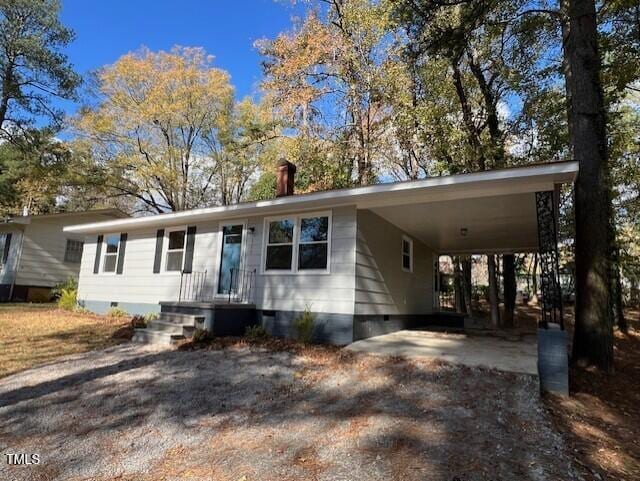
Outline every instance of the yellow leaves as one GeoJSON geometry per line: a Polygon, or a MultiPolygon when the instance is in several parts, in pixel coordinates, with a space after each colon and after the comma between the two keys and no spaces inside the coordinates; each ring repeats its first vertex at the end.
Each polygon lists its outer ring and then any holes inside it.
{"type": "Polygon", "coordinates": [[[124,55],[113,64],[102,68],[97,75],[97,94],[101,102],[93,108],[83,109],[72,123],[81,138],[87,142],[92,156],[99,162],[104,163],[115,178],[130,191],[141,191],[146,199],[158,195],[162,198],[162,205],[173,210],[187,208],[190,202],[185,193],[195,188],[190,184],[199,182],[198,176],[209,178],[203,171],[209,147],[205,136],[223,127],[233,107],[234,92],[227,72],[212,66],[213,57],[200,48],[175,47],[169,52],[155,52],[145,49],[124,55]]]}
{"type": "Polygon", "coordinates": [[[239,199],[262,156],[269,155],[267,140],[275,138],[277,123],[273,121],[270,110],[264,104],[256,104],[248,99],[236,104],[228,72],[212,66],[213,57],[200,48],[175,47],[169,52],[153,52],[147,49],[125,55],[112,65],[104,67],[97,75],[99,105],[82,110],[72,122],[84,144],[83,148],[103,169],[99,172],[108,179],[110,187],[131,197],[151,210],[180,210],[239,199]]]}
{"type": "Polygon", "coordinates": [[[152,52],[147,49],[125,55],[114,64],[103,69],[99,74],[100,92],[106,100],[100,110],[112,117],[118,117],[128,122],[130,127],[137,124],[175,122],[176,119],[187,124],[198,118],[214,116],[233,96],[228,73],[211,66],[212,57],[200,48],[174,47],[171,52],[152,52]]]}
{"type": "Polygon", "coordinates": [[[262,40],[256,43],[256,47],[266,59],[264,65],[267,78],[262,87],[274,94],[280,108],[286,113],[290,113],[298,107],[309,104],[322,95],[323,91],[319,81],[334,74],[332,65],[340,46],[340,42],[330,27],[319,20],[316,14],[312,12],[297,30],[290,34],[285,33],[280,35],[272,41],[262,40]]]}

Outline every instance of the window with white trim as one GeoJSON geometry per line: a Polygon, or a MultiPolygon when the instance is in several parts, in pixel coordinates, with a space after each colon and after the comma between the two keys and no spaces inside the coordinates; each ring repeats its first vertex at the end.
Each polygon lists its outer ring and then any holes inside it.
{"type": "Polygon", "coordinates": [[[64,258],[64,262],[71,263],[80,263],[82,258],[83,246],[83,242],[78,240],[71,239],[67,239],[66,242],[65,253],[64,258]]]}
{"type": "Polygon", "coordinates": [[[186,242],[186,229],[168,231],[168,239],[167,248],[165,256],[165,271],[172,272],[181,271],[183,267],[186,242]]]}
{"type": "Polygon", "coordinates": [[[402,267],[403,271],[409,272],[413,272],[413,240],[406,236],[402,236],[402,267]]]}
{"type": "Polygon", "coordinates": [[[304,215],[290,216],[265,220],[265,241],[263,267],[265,272],[327,272],[329,267],[330,233],[331,217],[330,213],[313,213],[304,215]]]}
{"type": "Polygon", "coordinates": [[[294,232],[295,218],[284,218],[277,220],[271,221],[267,223],[267,236],[265,270],[291,270],[292,266],[294,239],[294,232]]]}
{"type": "Polygon", "coordinates": [[[109,234],[111,235],[106,235],[104,239],[105,247],[103,258],[103,272],[108,273],[115,273],[116,269],[119,249],[120,234],[109,234]]]}
{"type": "Polygon", "coordinates": [[[319,216],[315,217],[300,217],[300,235],[298,247],[298,270],[317,269],[326,270],[328,258],[328,228],[329,220],[328,216],[319,216]]]}

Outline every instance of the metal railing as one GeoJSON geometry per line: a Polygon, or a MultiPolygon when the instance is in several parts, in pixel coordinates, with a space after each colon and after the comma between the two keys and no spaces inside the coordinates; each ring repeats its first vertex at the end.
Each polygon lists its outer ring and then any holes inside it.
{"type": "Polygon", "coordinates": [[[178,302],[189,301],[197,302],[206,300],[205,287],[207,271],[206,270],[201,272],[181,272],[179,296],[178,302]]]}
{"type": "Polygon", "coordinates": [[[236,268],[231,268],[228,290],[228,299],[229,303],[249,303],[253,302],[253,298],[256,275],[256,269],[248,270],[236,268]]]}

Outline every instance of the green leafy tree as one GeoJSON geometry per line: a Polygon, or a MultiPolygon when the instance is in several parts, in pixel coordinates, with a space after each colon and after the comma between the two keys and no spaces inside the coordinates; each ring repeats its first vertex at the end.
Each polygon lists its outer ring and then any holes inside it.
{"type": "Polygon", "coordinates": [[[32,214],[49,213],[60,209],[60,196],[64,188],[70,167],[71,152],[66,145],[55,138],[49,130],[31,130],[23,132],[19,137],[14,136],[14,142],[0,144],[0,211],[4,214],[20,215],[24,210],[32,214]]]}
{"type": "Polygon", "coordinates": [[[75,98],[75,91],[81,80],[62,51],[73,39],[73,32],[61,24],[59,20],[60,4],[59,0],[0,0],[0,134],[10,137],[17,135],[19,131],[31,127],[35,119],[44,118],[58,125],[62,118],[62,112],[50,102],[53,97],[71,99],[75,98]]]}

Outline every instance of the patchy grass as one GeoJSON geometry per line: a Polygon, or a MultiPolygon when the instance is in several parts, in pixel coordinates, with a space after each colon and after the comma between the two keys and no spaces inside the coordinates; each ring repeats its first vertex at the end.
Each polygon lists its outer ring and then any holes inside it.
{"type": "Polygon", "coordinates": [[[129,319],[111,319],[107,317],[61,310],[51,304],[0,304],[0,378],[37,365],[51,361],[61,356],[102,348],[116,344],[130,338],[129,319]]]}
{"type": "Polygon", "coordinates": [[[573,368],[570,375],[571,385],[571,396],[567,398],[548,397],[546,403],[552,413],[557,426],[566,436],[576,461],[586,479],[629,480],[640,480],[640,444],[637,436],[640,431],[640,328],[639,310],[626,312],[630,326],[628,334],[615,331],[614,352],[615,373],[609,375],[590,369],[573,368]]]}

